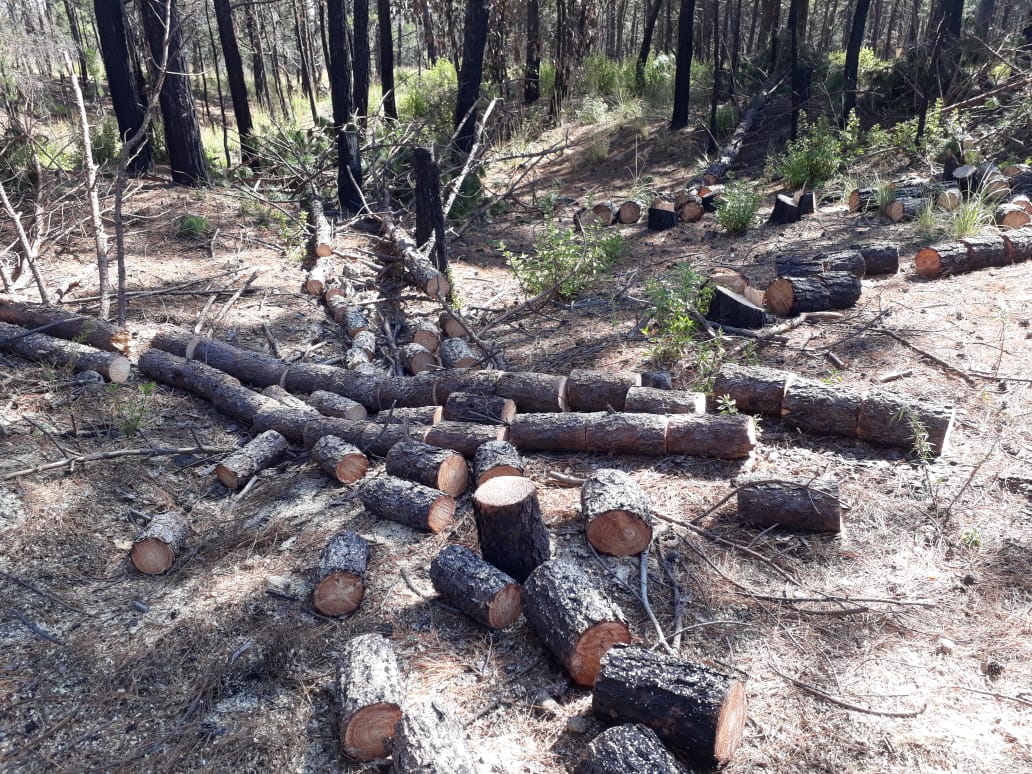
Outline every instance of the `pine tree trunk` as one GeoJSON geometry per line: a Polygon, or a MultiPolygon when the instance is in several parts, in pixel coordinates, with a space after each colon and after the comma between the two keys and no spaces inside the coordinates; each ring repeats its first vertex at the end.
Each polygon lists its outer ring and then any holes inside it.
{"type": "Polygon", "coordinates": [[[362,177],[357,134],[348,126],[354,109],[352,85],[352,63],[350,37],[346,23],[345,0],[327,0],[326,25],[328,29],[329,48],[333,55],[329,57],[330,86],[338,155],[338,197],[342,210],[350,214],[358,213],[362,208],[361,181],[362,177]]]}
{"type": "Polygon", "coordinates": [[[377,7],[379,38],[379,68],[381,87],[383,98],[384,114],[389,118],[396,119],[398,115],[396,104],[394,69],[394,50],[390,25],[391,19],[390,0],[377,0],[377,7]]]}
{"type": "Polygon", "coordinates": [[[369,112],[370,60],[369,21],[369,0],[354,0],[354,54],[353,71],[354,77],[353,90],[353,100],[355,112],[359,118],[365,118],[369,112]]]}
{"type": "Polygon", "coordinates": [[[242,164],[253,165],[257,160],[257,154],[251,134],[253,126],[242,60],[233,26],[230,0],[214,0],[215,12],[238,133],[240,135],[242,164]]]}
{"type": "Polygon", "coordinates": [[[524,80],[524,102],[529,105],[537,102],[540,97],[540,82],[539,78],[541,49],[540,30],[540,13],[539,0],[527,0],[526,57],[524,80]]]}
{"type": "Polygon", "coordinates": [[[455,115],[455,148],[463,154],[470,154],[474,142],[477,119],[476,105],[479,98],[482,78],[484,54],[487,40],[489,19],[491,6],[489,0],[467,0],[464,27],[462,65],[458,77],[458,88],[455,115]]]}
{"type": "Polygon", "coordinates": [[[695,0],[680,0],[680,15],[678,25],[678,43],[674,90],[674,105],[670,128],[674,130],[681,129],[688,125],[689,113],[690,81],[691,66],[693,53],[693,32],[695,0]]]}

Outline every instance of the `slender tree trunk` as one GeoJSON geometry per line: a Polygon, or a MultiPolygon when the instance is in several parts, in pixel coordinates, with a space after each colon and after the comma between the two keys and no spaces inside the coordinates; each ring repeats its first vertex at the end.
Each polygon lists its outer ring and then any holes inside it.
{"type": "Polygon", "coordinates": [[[752,7],[752,11],[746,49],[748,55],[752,56],[755,52],[757,25],[762,15],[762,8],[761,4],[764,0],[754,0],[752,7]]]}
{"type": "Polygon", "coordinates": [[[273,112],[273,105],[268,85],[262,42],[258,26],[257,13],[253,4],[246,4],[245,12],[248,34],[252,50],[252,76],[254,81],[256,94],[259,104],[271,113],[273,112]]]}
{"type": "Polygon", "coordinates": [[[881,48],[881,58],[887,60],[891,58],[893,51],[893,42],[901,0],[892,0],[889,18],[881,48]]]}
{"type": "Polygon", "coordinates": [[[539,0],[527,0],[526,57],[524,88],[524,100],[527,105],[537,102],[540,97],[540,59],[541,53],[539,0]]]}
{"type": "Polygon", "coordinates": [[[863,41],[867,15],[871,0],[858,0],[851,28],[844,67],[842,112],[840,122],[841,126],[845,126],[849,119],[850,114],[855,107],[859,60],[859,56],[863,41]]]}
{"type": "Polygon", "coordinates": [[[713,58],[713,84],[710,107],[710,128],[708,146],[710,152],[717,150],[717,118],[721,77],[721,46],[719,0],[712,0],[713,58]]]}
{"type": "MultiPolygon", "coordinates": [[[[370,60],[369,21],[369,0],[354,0],[354,93],[353,98],[356,114],[360,117],[366,117],[369,112],[370,60]]],[[[381,51],[381,75],[382,73],[382,49],[381,51]]],[[[382,26],[382,19],[377,22],[382,26]]]]}
{"type": "Polygon", "coordinates": [[[433,67],[438,58],[438,54],[433,22],[428,2],[424,0],[422,7],[422,18],[427,56],[428,66],[433,67]]]}
{"type": "Polygon", "coordinates": [[[396,120],[398,115],[396,104],[394,73],[394,44],[392,38],[390,0],[377,0],[378,25],[379,33],[379,66],[381,87],[385,116],[396,120]]]}
{"type": "Polygon", "coordinates": [[[308,98],[313,124],[318,124],[317,89],[317,82],[313,60],[313,54],[307,24],[307,11],[299,0],[293,0],[293,6],[295,22],[295,30],[300,60],[302,88],[308,98]]]}
{"type": "Polygon", "coordinates": [[[89,71],[84,41],[78,16],[75,8],[69,0],[64,0],[65,11],[68,18],[70,32],[75,46],[80,74],[79,76],[81,87],[84,92],[88,91],[89,85],[89,71]]]}
{"type": "Polygon", "coordinates": [[[555,77],[552,96],[549,107],[549,114],[557,124],[561,121],[562,111],[568,85],[568,78],[570,65],[571,33],[568,15],[569,9],[567,0],[557,0],[556,7],[555,45],[553,61],[555,77]]]}
{"type": "Polygon", "coordinates": [[[329,49],[332,54],[328,62],[333,113],[338,153],[338,197],[342,211],[351,214],[360,212],[363,206],[363,198],[361,192],[361,170],[357,134],[349,123],[354,113],[351,50],[350,37],[346,22],[345,0],[327,0],[326,24],[329,49]]]}
{"type": "MultiPolygon", "coordinates": [[[[283,83],[287,70],[281,63],[278,40],[280,36],[273,34],[271,38],[270,53],[272,64],[272,73],[274,86],[283,116],[288,119],[293,119],[291,104],[286,98],[283,83]]],[[[263,18],[262,31],[269,28],[268,20],[263,18]]],[[[268,13],[268,8],[264,9],[268,13]]]]}
{"type": "Polygon", "coordinates": [[[799,115],[802,98],[802,81],[798,55],[799,43],[799,7],[803,0],[791,0],[788,21],[790,41],[790,60],[792,91],[791,97],[792,103],[790,138],[794,141],[798,135],[799,115]]]}
{"type": "Polygon", "coordinates": [[[214,0],[215,12],[237,128],[240,139],[242,164],[253,166],[257,163],[257,152],[252,135],[253,123],[250,109],[242,59],[234,30],[230,0],[214,0]]]}
{"type": "Polygon", "coordinates": [[[878,43],[881,24],[883,5],[884,0],[872,0],[873,3],[871,11],[871,23],[867,25],[866,37],[868,44],[872,47],[876,47],[878,43]]]}
{"type": "Polygon", "coordinates": [[[319,24],[320,28],[320,39],[323,55],[323,59],[328,72],[330,65],[330,47],[326,16],[327,15],[326,6],[327,0],[317,0],[319,24]]]}
{"type": "Polygon", "coordinates": [[[487,39],[490,10],[490,0],[467,0],[463,40],[462,64],[459,73],[455,120],[456,131],[455,146],[461,153],[468,154],[472,150],[477,120],[476,104],[479,99],[482,78],[484,54],[487,39]]]}
{"type": "Polygon", "coordinates": [[[199,40],[194,37],[193,56],[195,70],[200,73],[202,91],[201,100],[207,121],[210,126],[214,126],[214,119],[211,112],[210,101],[207,80],[207,75],[204,63],[199,40]]]}
{"type": "Polygon", "coordinates": [[[687,127],[689,119],[690,76],[693,52],[695,0],[680,0],[680,12],[678,24],[678,39],[674,91],[674,105],[670,128],[675,130],[687,127]]]}
{"type": "Polygon", "coordinates": [[[741,28],[742,0],[737,0],[734,18],[732,35],[733,39],[729,78],[729,90],[732,97],[736,94],[737,90],[741,37],[741,28]]]}
{"type": "Polygon", "coordinates": [[[644,85],[644,76],[651,48],[655,25],[664,0],[653,0],[652,4],[647,6],[643,38],[636,65],[636,81],[640,90],[644,85]]]}
{"type": "Polygon", "coordinates": [[[208,34],[209,43],[212,53],[215,72],[215,80],[219,102],[220,122],[223,145],[227,169],[232,166],[232,159],[229,141],[229,133],[225,102],[221,81],[219,62],[219,47],[216,43],[215,35],[211,18],[210,7],[205,5],[205,18],[208,34]]]}

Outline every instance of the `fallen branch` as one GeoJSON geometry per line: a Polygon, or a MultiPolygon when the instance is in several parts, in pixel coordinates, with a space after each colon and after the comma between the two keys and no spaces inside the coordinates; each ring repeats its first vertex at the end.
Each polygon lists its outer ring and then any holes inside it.
{"type": "Polygon", "coordinates": [[[0,481],[6,481],[19,477],[45,471],[68,467],[74,467],[75,464],[115,459],[126,457],[150,457],[200,453],[211,454],[223,454],[232,450],[219,447],[200,447],[163,448],[159,447],[136,448],[124,449],[75,456],[57,461],[15,471],[0,476],[0,481]]]}
{"type": "Polygon", "coordinates": [[[959,369],[933,354],[917,346],[895,332],[885,327],[873,328],[873,332],[888,336],[904,346],[938,365],[948,372],[957,376],[970,386],[975,386],[974,379],[964,371],[959,369]]]}
{"type": "Polygon", "coordinates": [[[881,717],[904,718],[917,717],[927,709],[927,704],[922,705],[920,709],[909,711],[896,711],[878,710],[851,703],[828,694],[814,686],[791,677],[770,666],[772,671],[790,683],[810,694],[827,702],[848,710],[881,717]]]}

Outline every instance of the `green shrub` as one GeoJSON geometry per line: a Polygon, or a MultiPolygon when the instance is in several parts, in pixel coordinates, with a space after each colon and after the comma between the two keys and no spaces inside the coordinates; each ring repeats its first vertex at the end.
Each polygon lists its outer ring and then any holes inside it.
{"type": "Polygon", "coordinates": [[[99,123],[91,126],[91,144],[95,163],[101,165],[117,160],[121,147],[117,123],[113,117],[107,116],[99,123]]]}
{"type": "Polygon", "coordinates": [[[577,114],[578,122],[585,125],[592,125],[601,123],[607,118],[609,111],[609,106],[603,98],[596,96],[592,96],[584,99],[577,114]]]}
{"type": "Polygon", "coordinates": [[[694,342],[694,337],[699,328],[697,321],[708,309],[713,290],[706,277],[686,262],[678,262],[663,279],[652,278],[646,282],[645,293],[654,310],[651,325],[644,331],[652,343],[652,356],[661,363],[679,359],[694,342]]]}
{"type": "Polygon", "coordinates": [[[725,187],[722,198],[717,202],[717,219],[721,226],[730,234],[738,234],[745,231],[752,223],[761,203],[761,194],[753,188],[742,184],[733,183],[725,187]]]}
{"type": "Polygon", "coordinates": [[[837,132],[825,123],[820,123],[803,127],[797,139],[789,142],[785,152],[777,164],[776,171],[786,182],[789,187],[797,189],[807,186],[812,188],[823,184],[833,177],[843,162],[837,132]]]}
{"type": "Polygon", "coordinates": [[[616,94],[621,84],[621,64],[602,55],[592,54],[585,59],[580,68],[580,87],[585,94],[596,96],[608,96],[616,94]]]}
{"type": "Polygon", "coordinates": [[[425,139],[448,142],[454,129],[454,110],[457,91],[457,76],[454,66],[446,59],[439,59],[434,66],[417,76],[413,74],[399,79],[398,100],[399,122],[404,123],[421,123],[425,125],[425,139]]]}
{"type": "Polygon", "coordinates": [[[211,231],[211,224],[204,216],[192,214],[185,214],[178,220],[177,227],[177,231],[178,235],[185,238],[198,239],[206,237],[211,231]]]}

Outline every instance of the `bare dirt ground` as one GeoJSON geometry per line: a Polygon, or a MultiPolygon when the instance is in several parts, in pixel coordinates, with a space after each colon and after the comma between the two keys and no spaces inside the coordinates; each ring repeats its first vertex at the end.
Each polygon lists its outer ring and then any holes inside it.
{"type": "MultiPolygon", "coordinates": [[[[624,225],[631,253],[598,288],[576,302],[518,314],[486,334],[516,368],[563,373],[574,367],[650,369],[642,285],[677,261],[735,267],[762,278],[777,252],[841,247],[857,241],[891,239],[905,244],[901,274],[864,281],[861,302],[840,321],[800,327],[756,348],[758,361],[835,383],[870,385],[884,372],[908,367],[914,374],[888,386],[906,395],[959,407],[950,453],[927,463],[864,442],[800,434],[764,419],[756,453],[745,465],[708,459],[538,455],[528,459],[557,555],[576,555],[623,607],[638,642],[652,646],[658,638],[637,597],[637,560],[596,559],[584,545],[577,490],[557,485],[551,473],[582,476],[602,466],[630,471],[661,510],[737,546],[664,522],[649,562],[651,603],[662,627],[671,632],[674,583],[685,607],[680,654],[746,679],[750,711],[743,744],[727,771],[1020,772],[1032,769],[1032,291],[1032,263],[928,282],[913,277],[914,230],[830,207],[792,227],[753,227],[744,238],[724,237],[711,219],[663,233],[624,225]],[[780,474],[836,476],[849,509],[841,536],[805,535],[745,528],[736,523],[733,502],[708,511],[731,491],[729,481],[745,469],[780,474]],[[838,354],[846,367],[834,368],[825,353],[838,354]],[[878,331],[892,329],[912,347],[878,331]]],[[[601,726],[590,714],[590,691],[574,687],[523,620],[505,632],[491,633],[435,603],[428,562],[448,541],[476,546],[468,495],[453,531],[429,537],[372,517],[296,452],[239,495],[214,482],[215,454],[116,460],[10,478],[11,473],[71,454],[143,446],[235,447],[248,433],[199,399],[160,386],[151,393],[138,376],[118,387],[77,384],[73,376],[2,355],[0,411],[0,769],[7,771],[377,771],[385,766],[352,764],[340,756],[332,691],[334,656],[349,635],[376,630],[390,637],[400,654],[412,700],[431,696],[454,707],[486,772],[565,772],[601,726]],[[328,536],[345,527],[357,530],[373,544],[369,588],[361,611],[344,621],[316,616],[308,602],[309,575],[328,536]],[[128,565],[127,550],[147,515],[172,508],[187,513],[191,529],[188,548],[168,576],[144,578],[128,565]]],[[[214,290],[240,287],[255,267],[262,273],[216,327],[215,335],[268,353],[265,324],[283,357],[329,358],[343,351],[342,336],[313,300],[296,292],[303,273],[286,240],[238,199],[215,190],[190,192],[149,181],[132,202],[129,288],[157,293],[131,298],[131,328],[141,344],[158,323],[192,326],[214,290]],[[204,214],[218,231],[212,240],[177,237],[176,220],[185,213],[204,214]]],[[[494,244],[527,249],[541,220],[532,207],[534,192],[617,199],[628,192],[628,166],[640,164],[663,190],[682,186],[693,164],[676,145],[655,141],[588,166],[581,151],[591,132],[579,131],[564,155],[543,161],[502,213],[467,230],[452,244],[453,276],[464,311],[481,325],[524,299],[494,244]]],[[[81,279],[68,307],[90,313],[94,282],[90,242],[83,237],[46,259],[49,277],[81,279]]],[[[379,249],[371,237],[354,235],[340,240],[349,256],[379,249]]],[[[678,388],[696,382],[695,363],[688,357],[672,369],[678,388]]],[[[211,321],[229,296],[222,294],[209,309],[211,321]]]]}

